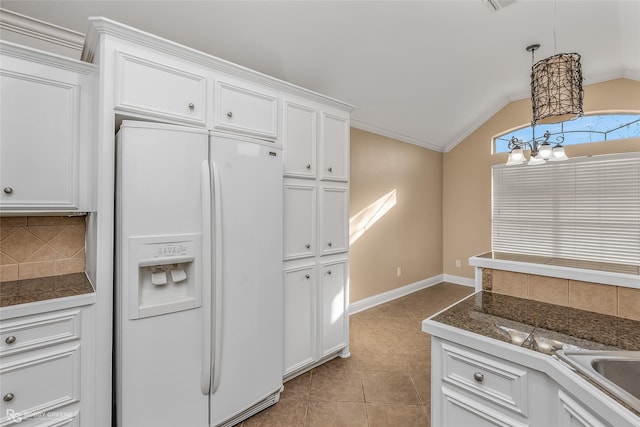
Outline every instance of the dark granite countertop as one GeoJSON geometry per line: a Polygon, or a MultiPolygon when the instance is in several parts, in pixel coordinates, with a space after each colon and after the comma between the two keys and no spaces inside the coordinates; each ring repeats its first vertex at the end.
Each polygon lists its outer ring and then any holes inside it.
{"type": "Polygon", "coordinates": [[[593,350],[625,350],[640,351],[640,321],[636,321],[582,310],[482,291],[471,296],[432,318],[432,320],[444,324],[547,354],[552,354],[559,349],[570,350],[588,349],[593,350]]]}
{"type": "Polygon", "coordinates": [[[28,303],[44,301],[73,296],[94,293],[95,291],[85,273],[70,274],[40,278],[19,280],[0,283],[0,307],[5,307],[28,303]]]}

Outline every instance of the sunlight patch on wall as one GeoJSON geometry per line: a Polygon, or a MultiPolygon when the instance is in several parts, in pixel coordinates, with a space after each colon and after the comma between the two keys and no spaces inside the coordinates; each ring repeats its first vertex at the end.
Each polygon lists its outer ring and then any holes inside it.
{"type": "Polygon", "coordinates": [[[393,189],[392,191],[384,195],[350,218],[349,225],[350,229],[349,244],[350,246],[356,241],[381,218],[396,205],[397,201],[396,196],[396,189],[393,189]]]}

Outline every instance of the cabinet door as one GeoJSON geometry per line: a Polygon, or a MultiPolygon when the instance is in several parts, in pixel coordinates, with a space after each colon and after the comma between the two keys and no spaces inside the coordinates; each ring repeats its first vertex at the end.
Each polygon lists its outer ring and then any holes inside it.
{"type": "Polygon", "coordinates": [[[284,259],[290,259],[313,256],[316,248],[316,188],[311,186],[290,185],[286,184],[284,191],[284,259]]]}
{"type": "Polygon", "coordinates": [[[275,140],[277,136],[277,97],[264,93],[250,87],[218,81],[214,95],[216,108],[214,128],[239,133],[270,140],[275,140]]]}
{"type": "Polygon", "coordinates": [[[320,243],[322,246],[321,252],[323,255],[347,251],[348,239],[348,193],[347,189],[337,188],[321,188],[321,239],[320,243]]]}
{"type": "Polygon", "coordinates": [[[321,120],[321,156],[322,168],[321,179],[325,180],[342,181],[348,181],[349,171],[349,121],[347,117],[342,117],[323,112],[321,120]]]}
{"type": "Polygon", "coordinates": [[[164,60],[160,57],[151,59],[119,51],[117,61],[116,108],[123,111],[144,114],[201,126],[205,124],[206,110],[206,76],[202,73],[192,72],[186,65],[182,67],[170,65],[170,60],[164,60]]]}
{"type": "Polygon", "coordinates": [[[285,101],[283,108],[284,113],[283,124],[283,142],[285,149],[284,174],[287,176],[305,178],[315,178],[316,170],[316,134],[317,136],[316,124],[317,110],[313,108],[285,101]]]}
{"type": "Polygon", "coordinates": [[[347,261],[339,261],[341,262],[323,264],[321,268],[320,277],[320,301],[321,343],[321,357],[336,351],[346,346],[348,343],[347,312],[346,314],[347,300],[347,291],[346,287],[347,279],[347,261]]]}
{"type": "Polygon", "coordinates": [[[559,427],[605,427],[608,425],[604,423],[587,409],[562,390],[559,390],[558,398],[560,403],[559,414],[559,427]]]}
{"type": "Polygon", "coordinates": [[[313,267],[305,267],[298,269],[286,270],[284,276],[284,375],[291,373],[315,361],[316,323],[316,285],[315,271],[313,267]]]}
{"type": "Polygon", "coordinates": [[[51,62],[34,56],[33,61],[6,56],[3,51],[0,68],[0,188],[0,207],[4,210],[76,210],[79,206],[79,149],[85,124],[81,120],[83,112],[89,110],[89,103],[83,90],[89,83],[89,75],[72,70],[73,65],[63,64],[58,67],[54,58],[51,62]]]}

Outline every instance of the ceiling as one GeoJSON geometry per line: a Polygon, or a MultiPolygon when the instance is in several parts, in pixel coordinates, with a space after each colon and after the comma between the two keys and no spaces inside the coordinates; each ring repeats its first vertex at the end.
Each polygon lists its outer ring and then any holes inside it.
{"type": "Polygon", "coordinates": [[[541,43],[536,60],[561,52],[581,53],[585,85],[620,77],[640,80],[640,0],[613,1],[539,0],[498,1],[506,5],[496,11],[483,0],[399,1],[58,1],[1,0],[3,8],[84,33],[88,16],[104,16],[354,105],[352,126],[440,151],[448,151],[509,102],[529,96],[529,77],[531,57],[524,47],[533,43],[541,43]],[[554,52],[554,20],[557,48],[554,52]]]}

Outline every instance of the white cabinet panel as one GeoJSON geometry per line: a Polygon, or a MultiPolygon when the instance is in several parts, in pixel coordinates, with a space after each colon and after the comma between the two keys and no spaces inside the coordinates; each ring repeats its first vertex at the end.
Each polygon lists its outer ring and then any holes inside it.
{"type": "Polygon", "coordinates": [[[443,412],[442,414],[443,426],[459,427],[462,426],[485,427],[525,427],[527,424],[511,419],[503,414],[480,404],[473,399],[461,394],[447,388],[443,388],[443,412]]]}
{"type": "Polygon", "coordinates": [[[348,246],[348,193],[347,189],[341,188],[327,188],[325,187],[321,189],[321,242],[320,240],[322,254],[327,254],[343,252],[347,250],[348,246]]]}
{"type": "Polygon", "coordinates": [[[320,316],[321,328],[321,356],[329,354],[347,345],[348,341],[347,315],[346,311],[347,303],[346,285],[347,281],[347,261],[331,263],[322,264],[320,275],[320,300],[321,312],[320,316]]]}
{"type": "Polygon", "coordinates": [[[144,57],[123,52],[118,52],[117,62],[116,93],[115,108],[124,111],[144,114],[197,125],[204,125],[206,116],[206,78],[205,73],[199,73],[176,66],[170,65],[172,62],[159,57],[152,60],[144,57]]]}
{"type": "Polygon", "coordinates": [[[317,110],[314,108],[301,105],[286,100],[283,104],[283,142],[285,150],[284,172],[286,177],[315,178],[316,174],[316,150],[317,128],[316,124],[317,110]]]}
{"type": "Polygon", "coordinates": [[[26,320],[22,319],[18,321],[5,321],[0,324],[0,356],[2,356],[24,351],[37,349],[46,346],[80,338],[80,312],[76,310],[70,311],[59,312],[52,314],[33,317],[26,320]]]}
{"type": "Polygon", "coordinates": [[[312,256],[313,256],[316,249],[316,188],[311,186],[289,185],[285,185],[284,194],[284,260],[312,256]]]}
{"type": "Polygon", "coordinates": [[[341,117],[323,111],[321,118],[321,158],[322,166],[321,179],[325,180],[342,181],[348,181],[349,173],[349,121],[348,117],[341,117]]]}
{"type": "Polygon", "coordinates": [[[218,81],[216,85],[214,96],[216,108],[214,126],[217,129],[240,133],[271,140],[275,140],[277,136],[277,97],[249,87],[218,81]]]}
{"type": "Polygon", "coordinates": [[[285,270],[284,279],[284,336],[287,338],[284,343],[284,376],[298,369],[313,362],[315,358],[316,348],[315,344],[316,340],[316,285],[315,268],[311,266],[297,269],[285,270]]]}
{"type": "MultiPolygon", "coordinates": [[[[91,65],[49,56],[43,53],[1,44],[0,49],[0,153],[0,209],[7,211],[26,211],[35,210],[74,211],[80,208],[87,209],[85,191],[81,191],[80,176],[80,162],[84,161],[89,145],[89,129],[91,73],[94,69],[91,65]]],[[[82,188],[89,179],[83,176],[82,188]]]]}
{"type": "Polygon", "coordinates": [[[600,419],[562,390],[559,390],[558,398],[560,403],[559,414],[559,427],[607,427],[607,424],[603,423],[600,419]]]}

